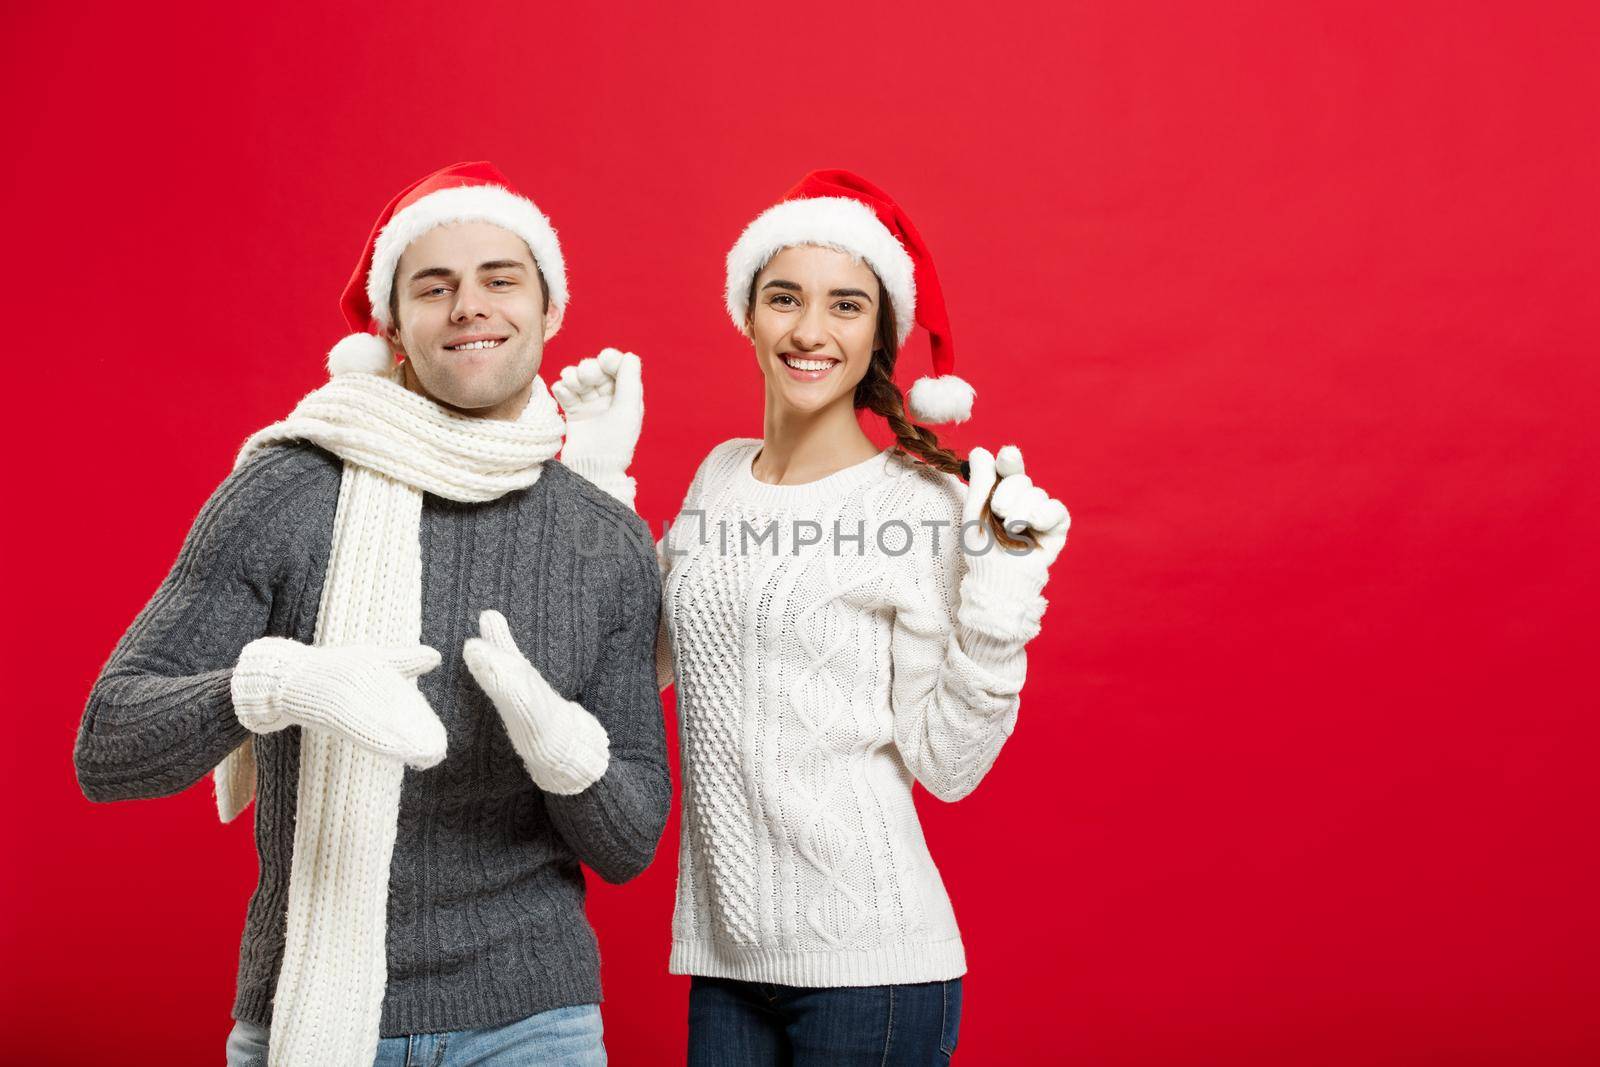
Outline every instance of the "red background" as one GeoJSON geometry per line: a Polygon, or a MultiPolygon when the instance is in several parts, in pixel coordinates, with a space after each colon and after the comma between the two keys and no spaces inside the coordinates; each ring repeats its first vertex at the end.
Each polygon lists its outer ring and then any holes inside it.
{"type": "MultiPolygon", "coordinates": [[[[935,250],[978,416],[950,438],[959,448],[1019,442],[1038,481],[1070,504],[1075,532],[1053,578],[1017,733],[983,788],[955,807],[922,798],[925,823],[970,948],[960,1061],[969,1064],[1571,1064],[1599,1058],[1594,685],[1580,662],[1595,585],[1596,205],[1599,20],[1593,5],[1452,3],[926,5],[663,5],[652,11],[562,4],[202,5],[189,10],[34,4],[8,9],[0,59],[6,102],[5,382],[8,742],[1,748],[5,1058],[24,1064],[217,1063],[229,1022],[238,934],[255,871],[248,828],[217,825],[208,784],[166,800],[93,807],[77,791],[69,755],[86,693],[113,644],[159,581],[239,442],[321,381],[321,355],[342,330],[335,302],[376,211],[397,188],[441,163],[490,157],[530,192],[561,228],[575,296],[549,372],[613,343],[644,355],[649,407],[638,465],[641,510],[659,530],[706,450],[729,435],[760,435],[760,379],[720,306],[723,255],[742,225],[810,167],[852,166],[897,194],[935,250]]],[[[665,974],[677,822],[652,869],[627,888],[595,887],[613,1062],[629,1066],[681,1060],[687,980],[665,974]]]]}

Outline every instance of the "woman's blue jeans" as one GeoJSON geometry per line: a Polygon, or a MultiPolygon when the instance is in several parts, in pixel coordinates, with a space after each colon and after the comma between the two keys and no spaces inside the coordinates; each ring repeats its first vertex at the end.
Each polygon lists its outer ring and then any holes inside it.
{"type": "Polygon", "coordinates": [[[688,1067],[868,1067],[920,1067],[948,1064],[956,1045],[961,1007],[961,979],[917,984],[830,988],[803,988],[696,976],[692,979],[689,1003],[688,1067]]]}

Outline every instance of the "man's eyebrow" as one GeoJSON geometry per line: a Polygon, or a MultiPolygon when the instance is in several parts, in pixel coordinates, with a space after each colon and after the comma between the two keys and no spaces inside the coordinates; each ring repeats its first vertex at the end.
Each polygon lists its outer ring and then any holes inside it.
{"type": "Polygon", "coordinates": [[[455,272],[447,268],[437,266],[421,268],[410,277],[413,282],[427,278],[439,278],[452,279],[456,277],[455,272]]]}
{"type": "Polygon", "coordinates": [[[864,299],[868,302],[872,302],[872,297],[863,290],[852,288],[831,289],[829,295],[833,297],[848,297],[864,299]]]}
{"type": "Polygon", "coordinates": [[[803,289],[800,285],[794,282],[780,279],[774,279],[769,281],[762,286],[762,290],[775,287],[795,292],[799,292],[803,289]]]}
{"type": "Polygon", "coordinates": [[[526,271],[528,266],[521,261],[513,260],[496,260],[482,263],[477,268],[480,273],[485,272],[501,271],[514,269],[526,271]]]}

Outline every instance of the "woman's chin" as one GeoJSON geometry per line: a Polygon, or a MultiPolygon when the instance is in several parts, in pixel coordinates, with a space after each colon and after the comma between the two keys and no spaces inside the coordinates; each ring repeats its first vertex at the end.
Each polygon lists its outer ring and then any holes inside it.
{"type": "Polygon", "coordinates": [[[798,414],[814,414],[828,407],[838,400],[837,391],[831,385],[822,383],[811,385],[789,381],[781,381],[776,394],[781,403],[787,408],[798,414]]]}

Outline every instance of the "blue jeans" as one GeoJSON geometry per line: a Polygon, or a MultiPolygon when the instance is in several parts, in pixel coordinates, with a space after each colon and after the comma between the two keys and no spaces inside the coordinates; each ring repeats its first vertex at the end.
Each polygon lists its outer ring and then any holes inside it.
{"type": "Polygon", "coordinates": [[[960,978],[941,982],[863,987],[805,988],[693,976],[689,1001],[688,1067],[857,1067],[919,1067],[948,1064],[956,1046],[963,989],[960,978]]]}
{"type": "MultiPolygon", "coordinates": [[[[581,1067],[604,1067],[606,1061],[599,1005],[588,1004],[545,1011],[504,1026],[380,1039],[374,1067],[581,1067]]],[[[269,1032],[252,1023],[237,1021],[226,1042],[227,1067],[266,1067],[269,1032]]]]}

